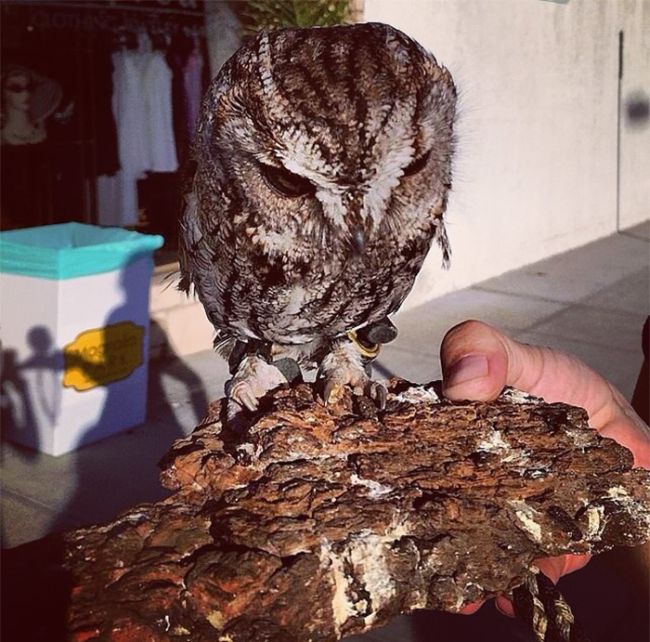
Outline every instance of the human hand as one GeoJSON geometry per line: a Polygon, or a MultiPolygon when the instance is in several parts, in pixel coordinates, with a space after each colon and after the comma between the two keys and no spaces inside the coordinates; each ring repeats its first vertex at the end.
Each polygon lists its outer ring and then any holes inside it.
{"type": "MultiPolygon", "coordinates": [[[[625,446],[633,453],[635,466],[650,468],[650,428],[641,420],[621,393],[610,383],[574,356],[550,348],[519,343],[480,321],[467,321],[451,329],[442,341],[441,360],[443,372],[443,393],[451,400],[468,399],[486,401],[495,399],[506,384],[545,399],[549,403],[562,402],[581,407],[587,411],[590,425],[603,436],[611,438],[625,446]]],[[[589,560],[589,555],[565,555],[534,561],[540,570],[555,583],[564,575],[583,567],[589,560]]],[[[497,596],[496,606],[506,614],[513,615],[512,605],[505,596],[497,596]]],[[[483,604],[479,602],[466,605],[462,611],[467,614],[475,612],[483,604]]]]}

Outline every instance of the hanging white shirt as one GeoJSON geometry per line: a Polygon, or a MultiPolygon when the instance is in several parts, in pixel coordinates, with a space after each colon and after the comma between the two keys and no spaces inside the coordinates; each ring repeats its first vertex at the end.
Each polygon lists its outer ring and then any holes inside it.
{"type": "Polygon", "coordinates": [[[137,51],[125,50],[115,52],[112,57],[114,67],[113,78],[113,111],[116,123],[118,140],[118,152],[121,169],[114,177],[99,176],[97,182],[98,210],[99,223],[107,225],[134,226],[138,221],[138,208],[137,181],[144,176],[146,171],[172,172],[178,169],[172,119],[172,74],[162,52],[142,49],[137,51]]]}
{"type": "Polygon", "coordinates": [[[148,170],[158,172],[172,172],[178,170],[178,165],[173,127],[172,112],[172,72],[168,65],[162,52],[156,51],[149,54],[143,65],[142,91],[144,95],[144,111],[146,115],[146,150],[148,154],[148,170]]]}

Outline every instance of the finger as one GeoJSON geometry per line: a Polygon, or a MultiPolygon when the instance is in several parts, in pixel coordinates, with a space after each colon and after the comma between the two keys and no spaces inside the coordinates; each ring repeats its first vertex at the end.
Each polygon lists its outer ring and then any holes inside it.
{"type": "Polygon", "coordinates": [[[443,391],[448,398],[459,400],[463,399],[492,400],[500,393],[507,379],[508,361],[507,351],[498,333],[488,326],[478,321],[468,321],[451,329],[443,340],[441,348],[441,358],[443,373],[443,391]]]}
{"type": "Polygon", "coordinates": [[[514,607],[513,607],[512,603],[506,596],[501,594],[495,598],[495,607],[504,615],[511,617],[515,617],[514,607]]]}
{"type": "Polygon", "coordinates": [[[563,400],[570,403],[585,402],[592,394],[590,383],[593,374],[586,365],[569,355],[546,348],[520,343],[510,338],[488,325],[478,321],[467,321],[451,329],[444,338],[441,349],[445,394],[451,398],[469,398],[481,400],[494,399],[506,384],[534,394],[543,395],[549,401],[563,400]],[[566,386],[569,380],[581,385],[566,386]]]}
{"type": "Polygon", "coordinates": [[[456,400],[466,399],[491,400],[497,396],[506,384],[542,397],[548,402],[560,401],[585,408],[589,415],[591,425],[603,435],[614,439],[634,452],[636,465],[650,467],[650,429],[636,414],[620,392],[576,357],[549,348],[518,343],[482,322],[468,321],[451,329],[444,338],[441,348],[441,358],[443,370],[443,391],[448,398],[456,400]]]}
{"type": "MultiPolygon", "coordinates": [[[[541,558],[533,561],[534,565],[556,585],[561,577],[578,570],[587,564],[591,556],[589,555],[564,555],[555,557],[541,558]]],[[[503,614],[510,617],[515,617],[514,607],[506,595],[500,594],[495,599],[495,607],[503,614]]]]}
{"type": "Polygon", "coordinates": [[[471,615],[475,613],[483,606],[484,602],[483,599],[479,601],[472,602],[463,606],[458,613],[464,615],[471,615]]]}
{"type": "Polygon", "coordinates": [[[539,568],[541,572],[549,578],[553,583],[557,583],[561,577],[578,570],[584,567],[589,561],[591,556],[587,554],[582,554],[578,555],[566,555],[537,559],[532,563],[539,568]]]}

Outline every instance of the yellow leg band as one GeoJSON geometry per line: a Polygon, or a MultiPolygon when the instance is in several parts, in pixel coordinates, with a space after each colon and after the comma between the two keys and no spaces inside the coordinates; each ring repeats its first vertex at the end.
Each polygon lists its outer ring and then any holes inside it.
{"type": "Polygon", "coordinates": [[[375,358],[379,354],[380,348],[380,344],[367,345],[359,341],[359,340],[355,331],[348,331],[347,334],[348,338],[352,341],[363,356],[367,358],[375,358]]]}

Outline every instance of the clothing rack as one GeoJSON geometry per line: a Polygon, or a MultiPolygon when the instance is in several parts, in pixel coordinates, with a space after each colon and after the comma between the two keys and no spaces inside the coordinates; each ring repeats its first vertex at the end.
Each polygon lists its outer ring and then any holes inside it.
{"type": "MultiPolygon", "coordinates": [[[[96,183],[98,156],[105,147],[99,144],[98,133],[103,130],[99,128],[94,103],[97,85],[93,66],[95,51],[119,46],[125,35],[137,34],[144,29],[153,37],[163,37],[163,50],[171,42],[199,40],[201,50],[205,53],[204,0],[112,0],[80,0],[0,0],[0,11],[2,15],[3,59],[14,61],[48,75],[47,67],[51,60],[38,54],[51,48],[68,56],[71,62],[68,86],[73,87],[79,134],[72,139],[58,140],[50,135],[42,148],[42,172],[26,159],[23,165],[35,168],[26,172],[20,193],[46,193],[34,207],[34,220],[29,224],[39,224],[79,220],[90,223],[99,222],[96,183]],[[49,196],[55,184],[54,177],[59,175],[56,158],[65,158],[78,165],[77,173],[84,178],[72,189],[65,191],[66,198],[73,202],[71,207],[52,206],[60,201],[49,196]],[[24,60],[23,53],[31,51],[36,54],[24,60]],[[37,179],[44,184],[37,189],[33,187],[37,179]]],[[[156,192],[170,191],[175,176],[160,176],[156,185],[156,192]]],[[[28,154],[36,149],[3,150],[3,158],[9,152],[28,154]]]]}
{"type": "Polygon", "coordinates": [[[204,35],[204,0],[165,0],[165,6],[159,6],[160,0],[108,0],[104,2],[88,0],[81,1],[65,0],[4,0],[2,3],[3,13],[15,10],[28,13],[31,28],[41,30],[74,31],[92,33],[111,33],[136,32],[143,29],[148,29],[160,34],[196,37],[204,35]],[[195,8],[188,8],[189,2],[195,8]]]}
{"type": "MultiPolygon", "coordinates": [[[[179,7],[158,6],[155,1],[142,6],[143,2],[131,3],[126,0],[110,0],[102,2],[66,0],[53,1],[43,0],[4,0],[8,4],[28,6],[41,6],[49,8],[60,8],[80,10],[95,10],[112,12],[116,11],[136,13],[158,14],[162,15],[167,14],[174,16],[189,16],[197,18],[202,18],[204,13],[202,0],[192,0],[192,4],[196,5],[197,9],[189,9],[179,4],[179,7]]],[[[189,4],[184,1],[183,5],[189,4]]]]}

